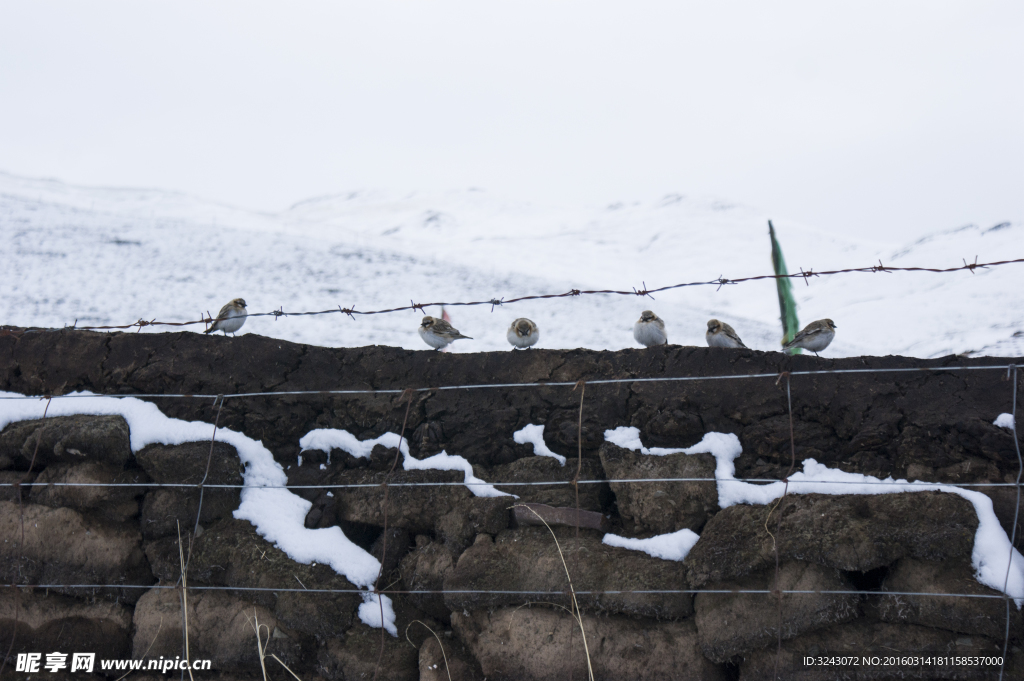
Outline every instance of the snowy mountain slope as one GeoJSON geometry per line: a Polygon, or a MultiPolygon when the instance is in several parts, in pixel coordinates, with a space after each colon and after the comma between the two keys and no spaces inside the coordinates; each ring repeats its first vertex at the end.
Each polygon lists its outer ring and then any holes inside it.
{"type": "MultiPolygon", "coordinates": [[[[710,199],[679,196],[594,208],[503,201],[475,189],[429,196],[392,197],[379,193],[352,193],[304,201],[279,214],[256,213],[172,193],[150,190],[84,188],[0,174],[0,253],[10,270],[0,302],[0,323],[45,326],[128,323],[137,319],[185,320],[216,309],[233,296],[245,297],[251,311],[327,309],[354,305],[363,310],[442,300],[474,300],[592,288],[637,288],[771,273],[766,216],[751,208],[710,199]]],[[[971,350],[985,354],[1024,355],[1024,264],[973,274],[856,274],[814,279],[795,287],[802,323],[828,315],[839,325],[839,335],[825,355],[908,354],[927,357],[971,350]]],[[[542,327],[540,347],[586,347],[610,349],[634,346],[630,328],[642,309],[652,308],[667,321],[670,342],[702,345],[706,320],[714,315],[730,322],[753,348],[778,348],[778,306],[773,281],[722,287],[696,287],[655,294],[656,300],[622,296],[597,296],[521,303],[504,307],[449,308],[455,326],[475,340],[455,343],[454,351],[506,350],[505,331],[512,318],[529,315],[542,327]]],[[[890,265],[955,266],[977,255],[980,261],[1024,257],[1024,223],[983,229],[972,226],[936,233],[904,246],[877,244],[843,238],[781,219],[775,222],[791,271],[866,266],[880,260],[890,265]]],[[[350,319],[341,315],[281,319],[253,318],[242,330],[296,341],[337,346],[384,344],[424,349],[415,331],[420,314],[407,312],[350,319]]]]}

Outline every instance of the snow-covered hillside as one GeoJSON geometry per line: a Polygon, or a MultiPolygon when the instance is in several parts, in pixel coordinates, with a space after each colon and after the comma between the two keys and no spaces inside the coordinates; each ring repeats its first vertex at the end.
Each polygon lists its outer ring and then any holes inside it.
{"type": "MultiPolygon", "coordinates": [[[[251,312],[319,310],[343,306],[366,310],[433,301],[475,300],[593,288],[630,289],[771,273],[766,215],[754,209],[709,198],[674,195],[648,202],[616,203],[601,207],[542,205],[503,200],[479,190],[412,196],[354,193],[308,200],[277,214],[256,213],[158,190],[85,188],[0,174],[0,255],[7,271],[0,300],[0,324],[43,326],[121,324],[144,318],[178,322],[216,311],[230,298],[245,297],[251,312]]],[[[801,323],[828,316],[838,325],[837,339],[824,355],[901,354],[929,357],[964,352],[993,355],[1024,355],[1024,264],[973,273],[855,274],[813,279],[795,286],[801,323]]],[[[613,349],[634,346],[631,327],[641,310],[651,308],[666,320],[670,343],[703,345],[706,320],[715,316],[732,324],[751,348],[777,349],[780,334],[774,282],[768,281],[721,287],[697,287],[656,294],[656,300],[614,295],[528,302],[502,307],[449,308],[455,326],[475,340],[455,343],[454,352],[508,349],[504,333],[513,318],[528,315],[541,327],[540,347],[613,349]]],[[[874,265],[951,267],[978,257],[979,261],[1024,257],[1024,222],[941,230],[909,244],[870,244],[851,235],[840,237],[776,217],[775,223],[791,272],[874,265]]],[[[343,315],[250,319],[242,331],[334,347],[380,344],[426,349],[415,332],[421,314],[407,312],[350,319],[343,315]]]]}

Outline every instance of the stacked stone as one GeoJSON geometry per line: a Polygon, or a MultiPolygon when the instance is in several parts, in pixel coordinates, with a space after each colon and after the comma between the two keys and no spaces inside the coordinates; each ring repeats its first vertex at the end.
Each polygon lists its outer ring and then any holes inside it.
{"type": "MultiPolygon", "coordinates": [[[[0,433],[0,482],[48,483],[0,491],[0,584],[104,584],[105,588],[0,589],[0,647],[16,633],[13,652],[85,649],[109,658],[183,655],[182,559],[187,560],[189,654],[212,660],[215,673],[202,678],[263,679],[256,630],[264,647],[303,679],[448,679],[476,679],[586,678],[588,659],[596,678],[643,679],[892,678],[892,669],[807,667],[805,656],[1002,656],[1007,601],[973,579],[972,550],[978,521],[972,506],[959,496],[933,492],[876,496],[789,495],[777,505],[720,507],[714,482],[628,482],[632,479],[714,478],[715,462],[709,455],[644,456],[604,442],[605,428],[637,426],[647,446],[685,447],[712,431],[735,433],[743,445],[736,476],[780,479],[790,466],[790,423],[784,389],[765,380],[587,386],[580,423],[580,391],[570,387],[416,393],[405,429],[414,457],[423,458],[443,450],[466,457],[483,480],[513,482],[603,480],[602,484],[499,487],[520,499],[475,497],[462,485],[389,488],[385,507],[383,482],[459,483],[462,472],[393,470],[397,451],[378,447],[364,460],[339,452],[298,452],[298,438],[315,428],[344,428],[363,440],[402,430],[409,396],[387,395],[228,399],[220,424],[262,440],[310,505],[305,527],[333,531],[337,528],[384,563],[379,587],[393,593],[398,638],[361,624],[356,614],[363,601],[350,584],[326,565],[300,565],[260,537],[250,523],[233,518],[239,490],[206,488],[197,527],[199,484],[211,460],[207,484],[241,484],[239,460],[231,446],[202,442],[130,452],[128,427],[120,417],[81,416],[11,424],[0,433]],[[600,513],[615,534],[641,538],[690,528],[702,537],[681,563],[602,544],[603,530],[517,525],[509,508],[517,502],[600,513]],[[543,424],[548,447],[570,459],[564,467],[513,441],[512,433],[528,424],[543,424]],[[138,483],[144,487],[66,487],[63,482],[138,483]],[[936,592],[996,598],[905,596],[893,592],[936,592]],[[573,620],[567,568],[583,615],[573,620]],[[603,593],[675,589],[673,594],[603,593]],[[328,485],[371,484],[350,490],[328,485]]],[[[584,378],[742,374],[801,369],[919,366],[925,361],[883,357],[829,361],[756,352],[671,347],[609,353],[581,351],[439,356],[390,348],[334,349],[304,347],[249,335],[228,341],[189,334],[25,333],[15,341],[0,334],[0,388],[26,393],[87,389],[99,392],[231,392],[577,380],[584,378]]],[[[809,458],[849,472],[941,482],[1013,482],[1018,469],[1012,433],[991,423],[1008,406],[1010,390],[1003,371],[793,378],[796,463],[809,458]]],[[[1012,602],[1006,678],[1024,678],[1024,623],[1012,602]]],[[[992,667],[900,669],[900,678],[993,679],[992,667]]],[[[210,401],[154,399],[169,416],[213,423],[210,401]]],[[[1003,529],[1013,532],[1016,489],[987,490],[1003,529]]],[[[274,658],[265,658],[269,678],[292,678],[274,658]]],[[[930,360],[940,366],[971,360],[930,360]]]]}

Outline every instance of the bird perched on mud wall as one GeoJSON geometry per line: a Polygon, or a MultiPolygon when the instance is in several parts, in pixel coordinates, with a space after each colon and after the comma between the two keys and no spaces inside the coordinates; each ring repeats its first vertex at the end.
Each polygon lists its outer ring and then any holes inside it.
{"type": "Polygon", "coordinates": [[[823,319],[810,323],[795,336],[793,340],[784,345],[784,349],[800,348],[812,351],[817,354],[827,348],[834,338],[836,325],[831,319],[823,319]]]}
{"type": "Polygon", "coordinates": [[[524,349],[532,346],[539,340],[539,330],[536,324],[532,321],[526,318],[518,318],[512,322],[507,333],[507,339],[514,349],[524,349]]]}
{"type": "Polygon", "coordinates": [[[646,310],[642,312],[640,319],[635,324],[633,330],[633,334],[636,341],[646,347],[667,344],[667,337],[663,320],[650,310],[646,310]]]}
{"type": "Polygon", "coordinates": [[[706,340],[709,347],[734,348],[747,348],[744,344],[733,328],[728,324],[715,319],[710,319],[707,324],[706,340]]]}
{"type": "Polygon", "coordinates": [[[424,316],[422,322],[418,330],[419,334],[426,344],[435,349],[441,349],[457,339],[472,339],[470,337],[463,335],[457,330],[452,327],[447,321],[430,316],[424,316]]]}
{"type": "Polygon", "coordinates": [[[223,306],[218,314],[217,319],[210,328],[206,329],[204,333],[208,334],[217,331],[222,331],[226,335],[230,332],[233,336],[243,325],[247,319],[246,303],[244,299],[236,298],[223,306]]]}

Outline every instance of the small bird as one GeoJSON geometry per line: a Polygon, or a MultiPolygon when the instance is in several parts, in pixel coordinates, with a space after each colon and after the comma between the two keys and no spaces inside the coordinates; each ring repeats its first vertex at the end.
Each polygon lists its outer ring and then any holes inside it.
{"type": "Polygon", "coordinates": [[[707,324],[706,340],[709,347],[732,348],[746,348],[746,347],[733,328],[728,324],[715,319],[710,319],[707,324]]]}
{"type": "Polygon", "coordinates": [[[642,312],[640,319],[634,324],[633,334],[636,341],[646,347],[667,344],[667,338],[664,321],[650,310],[646,310],[642,312]]]}
{"type": "Polygon", "coordinates": [[[217,319],[204,333],[208,334],[216,331],[220,331],[224,332],[225,336],[229,333],[233,335],[243,326],[247,318],[246,303],[243,299],[237,298],[223,306],[218,314],[217,319]]]}
{"type": "Polygon", "coordinates": [[[507,339],[514,349],[524,349],[534,345],[539,340],[539,330],[536,324],[528,318],[517,318],[510,326],[507,333],[507,339]]]}
{"type": "Polygon", "coordinates": [[[450,323],[442,319],[435,318],[431,316],[424,316],[418,331],[422,339],[430,346],[435,349],[441,349],[457,339],[472,339],[470,337],[463,335],[457,330],[452,327],[450,323]]]}
{"type": "Polygon", "coordinates": [[[824,319],[809,323],[804,329],[797,333],[793,340],[783,345],[785,349],[800,348],[812,351],[817,354],[827,348],[835,336],[835,330],[836,326],[831,319],[824,319]]]}

